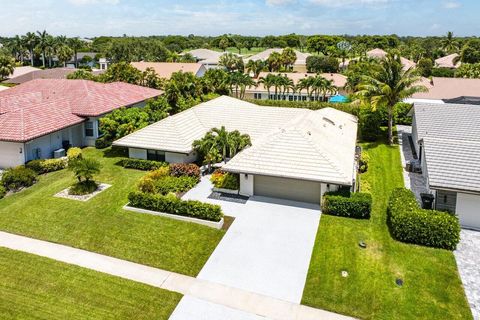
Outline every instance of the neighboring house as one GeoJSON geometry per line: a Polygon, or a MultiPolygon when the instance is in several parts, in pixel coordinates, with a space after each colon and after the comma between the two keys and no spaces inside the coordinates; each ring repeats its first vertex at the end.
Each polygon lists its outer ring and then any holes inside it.
{"type": "MultiPolygon", "coordinates": [[[[261,82],[255,86],[248,87],[245,92],[245,98],[250,99],[261,99],[299,101],[304,101],[308,100],[307,90],[295,91],[295,92],[291,89],[283,94],[279,91],[275,96],[275,88],[271,86],[269,91],[261,82]]],[[[321,76],[329,80],[332,80],[334,85],[337,89],[337,93],[342,94],[346,94],[345,87],[347,79],[344,75],[333,73],[322,73],[321,76]]],[[[273,74],[281,74],[286,76],[293,81],[294,85],[297,85],[301,79],[309,77],[314,77],[318,74],[312,73],[270,73],[273,74]]],[[[258,79],[265,77],[271,72],[260,72],[258,79]]],[[[335,92],[329,92],[325,94],[327,99],[331,96],[335,95],[335,92]]]]}
{"type": "Polygon", "coordinates": [[[108,113],[121,107],[140,106],[144,104],[146,100],[161,95],[161,91],[120,82],[106,84],[83,80],[36,79],[0,92],[0,168],[17,166],[34,159],[49,158],[53,156],[54,151],[66,146],[92,146],[100,135],[98,123],[98,119],[108,113]]]}
{"type": "Polygon", "coordinates": [[[13,73],[6,78],[8,79],[15,78],[31,72],[34,71],[41,70],[41,69],[29,66],[22,66],[20,67],[15,67],[13,73]]]}
{"type": "Polygon", "coordinates": [[[192,56],[196,58],[197,62],[205,66],[206,69],[218,68],[222,68],[224,67],[219,64],[220,57],[226,53],[224,52],[220,52],[207,49],[193,49],[195,50],[188,51],[192,56]]]}
{"type": "Polygon", "coordinates": [[[128,147],[130,158],[158,160],[174,163],[192,162],[197,160],[197,155],[192,146],[194,140],[200,139],[212,128],[225,126],[228,131],[237,130],[251,136],[252,146],[239,153],[223,166],[224,170],[240,174],[240,194],[248,196],[257,195],[273,197],[305,202],[319,203],[324,192],[336,190],[342,185],[354,189],[356,173],[355,151],[357,132],[357,118],[349,114],[330,108],[326,108],[316,111],[298,108],[263,107],[226,96],[222,96],[162,120],[114,142],[116,146],[128,147]]]}
{"type": "MultiPolygon", "coordinates": [[[[377,48],[372,50],[371,50],[366,53],[367,57],[379,59],[383,59],[387,56],[387,52],[381,49],[377,48]]],[[[400,57],[401,62],[405,70],[406,69],[414,68],[416,67],[416,63],[410,60],[403,57],[400,57]]]]}
{"type": "MultiPolygon", "coordinates": [[[[14,77],[12,77],[3,83],[18,84],[22,84],[29,81],[37,79],[66,79],[69,74],[73,73],[80,69],[70,68],[55,68],[51,69],[45,69],[43,70],[39,69],[14,77]]],[[[92,72],[95,74],[101,73],[97,71],[92,72]]]]}
{"type": "Polygon", "coordinates": [[[418,155],[422,173],[426,181],[426,187],[435,196],[434,207],[438,210],[448,211],[458,215],[462,226],[468,228],[480,229],[480,115],[480,107],[475,105],[455,104],[428,104],[416,103],[411,112],[413,117],[412,130],[413,144],[418,155]]]}
{"type": "Polygon", "coordinates": [[[186,73],[187,72],[192,72],[196,77],[201,77],[205,74],[206,70],[205,66],[199,63],[186,63],[152,62],[131,62],[131,65],[143,72],[148,68],[152,68],[156,72],[160,78],[170,79],[173,73],[181,71],[186,73]]]}
{"type": "Polygon", "coordinates": [[[440,103],[440,104],[447,103],[457,103],[480,104],[480,79],[454,78],[444,78],[434,77],[430,79],[423,78],[422,83],[428,90],[428,92],[422,92],[414,94],[411,98],[406,100],[406,102],[417,102],[440,103]]]}
{"type": "MultiPolygon", "coordinates": [[[[94,68],[96,63],[95,58],[96,57],[98,53],[94,52],[78,52],[77,54],[77,58],[79,65],[88,66],[91,68],[94,68]],[[84,57],[88,57],[92,59],[87,63],[82,62],[84,59],[84,57]]],[[[67,63],[67,67],[70,68],[75,68],[75,55],[73,55],[71,59],[67,63]]]]}
{"type": "MultiPolygon", "coordinates": [[[[297,58],[293,66],[293,71],[298,72],[303,72],[303,73],[307,72],[306,61],[306,59],[312,55],[308,53],[304,53],[297,50],[294,50],[297,58]]],[[[281,48],[271,48],[249,57],[244,59],[245,60],[245,64],[250,60],[256,61],[259,60],[266,61],[270,55],[271,53],[275,52],[282,53],[283,49],[281,48]]]]}
{"type": "Polygon", "coordinates": [[[459,56],[459,54],[455,53],[453,54],[451,54],[444,57],[439,58],[435,60],[435,67],[440,68],[456,69],[457,68],[461,65],[461,62],[454,63],[454,62],[459,56]]]}
{"type": "Polygon", "coordinates": [[[99,69],[103,71],[107,70],[110,63],[110,60],[106,58],[100,58],[99,61],[99,69]]]}

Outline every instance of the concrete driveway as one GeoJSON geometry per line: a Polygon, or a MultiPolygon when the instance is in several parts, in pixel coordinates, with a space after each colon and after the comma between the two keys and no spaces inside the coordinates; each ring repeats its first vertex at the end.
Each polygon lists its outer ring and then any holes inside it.
{"type": "Polygon", "coordinates": [[[211,187],[208,177],[204,177],[198,186],[186,194],[184,198],[200,200],[220,204],[227,215],[234,215],[236,219],[199,274],[198,278],[207,280],[292,302],[300,303],[320,218],[320,209],[318,205],[302,203],[263,197],[252,197],[244,204],[208,199],[211,187]]]}

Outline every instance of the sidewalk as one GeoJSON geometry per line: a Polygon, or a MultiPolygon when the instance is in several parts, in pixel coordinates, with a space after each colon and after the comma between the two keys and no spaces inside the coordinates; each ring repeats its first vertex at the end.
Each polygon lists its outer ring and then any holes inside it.
{"type": "Polygon", "coordinates": [[[298,319],[353,319],[342,315],[289,302],[246,291],[167,271],[103,255],[79,249],[7,233],[0,231],[0,246],[49,258],[131,280],[168,290],[178,292],[188,297],[206,301],[218,305],[252,314],[252,320],[254,316],[277,320],[298,319]]]}

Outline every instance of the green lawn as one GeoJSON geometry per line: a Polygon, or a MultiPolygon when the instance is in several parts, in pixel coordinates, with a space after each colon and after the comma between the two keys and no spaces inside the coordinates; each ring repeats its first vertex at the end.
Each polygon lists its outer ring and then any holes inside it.
{"type": "Polygon", "coordinates": [[[457,270],[453,254],[447,250],[434,249],[401,243],[392,239],[386,225],[386,206],[388,198],[393,188],[404,186],[398,146],[390,147],[384,144],[362,144],[370,156],[370,163],[368,172],[362,175],[363,184],[370,184],[374,202],[371,220],[360,220],[322,215],[305,288],[302,303],[311,306],[330,310],[364,319],[472,319],[457,270]],[[404,279],[404,287],[398,287],[394,282],[397,277],[404,279]],[[357,243],[363,239],[368,245],[367,249],[360,249],[357,243]],[[340,277],[341,270],[347,270],[350,275],[346,278],[340,277]]]}
{"type": "Polygon", "coordinates": [[[223,236],[224,231],[190,223],[154,216],[124,211],[121,207],[126,204],[129,191],[133,190],[138,180],[145,172],[125,169],[115,164],[119,158],[99,150],[88,148],[84,150],[84,156],[97,158],[102,163],[103,167],[96,180],[103,183],[111,183],[112,187],[86,202],[52,197],[53,195],[66,188],[74,182],[73,174],[68,169],[41,176],[37,184],[26,190],[0,200],[0,230],[72,246],[192,276],[197,275],[223,236]]]}
{"type": "Polygon", "coordinates": [[[168,291],[101,273],[26,253],[0,248],[0,314],[2,319],[168,319],[181,298],[180,294],[168,291]]]}

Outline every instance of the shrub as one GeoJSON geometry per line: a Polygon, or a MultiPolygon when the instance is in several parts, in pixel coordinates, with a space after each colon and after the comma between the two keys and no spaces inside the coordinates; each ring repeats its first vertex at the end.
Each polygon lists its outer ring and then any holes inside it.
{"type": "Polygon", "coordinates": [[[167,195],[152,194],[139,192],[131,192],[128,197],[130,203],[129,205],[133,207],[160,212],[197,218],[212,221],[219,221],[223,218],[223,213],[220,206],[193,200],[184,201],[171,194],[167,195]]]}
{"type": "Polygon", "coordinates": [[[68,162],[64,159],[40,159],[38,160],[33,160],[27,163],[26,167],[31,169],[37,173],[38,174],[43,174],[60,170],[66,168],[68,162]]]}
{"type": "Polygon", "coordinates": [[[388,204],[387,221],[392,236],[399,241],[432,247],[454,250],[459,242],[460,236],[460,225],[457,217],[449,213],[432,210],[421,209],[412,191],[405,188],[400,188],[393,191],[388,204]]]}
{"type": "Polygon", "coordinates": [[[86,181],[92,180],[94,175],[99,173],[101,168],[101,163],[95,159],[89,158],[82,159],[78,159],[70,163],[68,168],[72,171],[79,182],[86,181]]]}
{"type": "Polygon", "coordinates": [[[97,190],[98,186],[99,185],[95,182],[91,180],[88,180],[84,181],[78,182],[71,186],[68,192],[71,195],[83,195],[90,194],[97,190]]]}
{"type": "Polygon", "coordinates": [[[112,145],[112,141],[108,139],[104,136],[95,140],[95,148],[100,149],[104,149],[111,146],[112,145]]]}
{"type": "Polygon", "coordinates": [[[216,170],[212,175],[211,179],[210,179],[214,186],[214,187],[219,188],[235,190],[239,190],[239,178],[238,174],[228,173],[223,172],[220,170],[216,170]]]}
{"type": "Polygon", "coordinates": [[[17,166],[19,167],[12,168],[5,171],[2,176],[2,185],[8,190],[16,191],[22,188],[32,186],[36,181],[37,173],[33,170],[29,168],[22,166],[17,166]]]}
{"type": "Polygon", "coordinates": [[[4,197],[6,194],[6,189],[2,186],[0,184],[0,199],[4,198],[4,197]]]}
{"type": "Polygon", "coordinates": [[[195,177],[183,176],[179,177],[167,176],[156,178],[147,175],[141,179],[138,186],[142,192],[151,193],[156,193],[164,195],[171,193],[176,193],[188,191],[196,185],[198,181],[195,177]]]}
{"type": "Polygon", "coordinates": [[[431,75],[434,77],[446,77],[451,78],[455,77],[455,71],[454,69],[446,68],[432,68],[432,70],[431,75]]]}
{"type": "Polygon", "coordinates": [[[146,171],[155,170],[165,166],[168,166],[168,163],[149,160],[137,159],[128,158],[121,160],[121,164],[124,168],[128,168],[146,171]]]}
{"type": "Polygon", "coordinates": [[[188,163],[189,164],[183,163],[179,163],[177,164],[170,164],[170,174],[175,177],[186,176],[194,177],[199,181],[201,176],[200,169],[196,164],[188,163]]]}
{"type": "Polygon", "coordinates": [[[375,111],[372,111],[370,106],[365,106],[360,108],[359,125],[360,133],[363,140],[368,141],[376,141],[378,137],[382,132],[381,128],[382,116],[382,112],[379,108],[375,111]]]}
{"type": "Polygon", "coordinates": [[[395,106],[394,122],[397,126],[398,124],[402,125],[411,125],[412,123],[412,117],[408,115],[412,107],[412,103],[405,103],[401,102],[403,103],[397,103],[395,106]]]}
{"type": "Polygon", "coordinates": [[[334,192],[326,193],[323,198],[322,208],[322,212],[326,214],[347,217],[362,219],[369,219],[371,214],[372,198],[369,193],[350,193],[346,197],[344,193],[334,192]]]}
{"type": "Polygon", "coordinates": [[[68,149],[67,153],[67,157],[68,161],[76,160],[81,158],[83,157],[81,149],[77,147],[73,147],[73,148],[68,149]]]}
{"type": "Polygon", "coordinates": [[[360,173],[364,173],[368,170],[368,166],[370,159],[369,154],[363,151],[362,150],[361,156],[359,162],[359,171],[360,173]]]}

